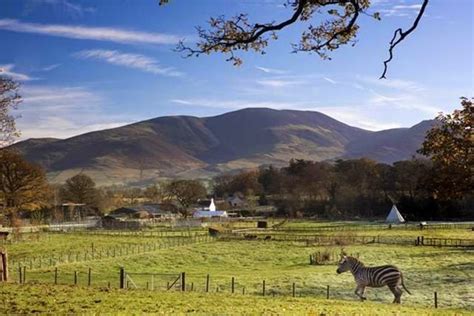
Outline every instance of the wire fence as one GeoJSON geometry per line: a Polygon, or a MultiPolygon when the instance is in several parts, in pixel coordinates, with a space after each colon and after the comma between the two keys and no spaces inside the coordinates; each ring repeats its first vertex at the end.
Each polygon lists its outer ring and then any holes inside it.
{"type": "Polygon", "coordinates": [[[58,253],[39,256],[21,258],[21,259],[10,258],[9,266],[13,269],[16,267],[28,267],[29,270],[39,269],[56,266],[60,264],[83,262],[105,259],[141,254],[169,248],[203,242],[209,242],[214,239],[208,235],[194,235],[189,237],[167,238],[156,241],[137,244],[121,245],[110,247],[94,247],[92,243],[90,250],[85,250],[58,252],[58,253]]]}
{"type": "Polygon", "coordinates": [[[170,230],[137,230],[139,231],[120,230],[110,231],[106,230],[102,230],[74,232],[74,234],[92,236],[92,235],[101,236],[122,236],[145,237],[187,237],[204,236],[208,234],[208,231],[202,229],[192,229],[170,230]]]}
{"type": "Polygon", "coordinates": [[[316,245],[324,246],[327,245],[341,245],[339,246],[358,244],[377,244],[400,245],[430,246],[445,247],[459,247],[474,248],[474,239],[439,238],[426,238],[422,236],[413,237],[407,236],[359,235],[351,235],[343,234],[336,236],[332,235],[290,234],[286,234],[282,233],[274,234],[270,231],[260,232],[243,232],[223,233],[219,235],[219,240],[257,240],[289,242],[304,242],[307,246],[316,245]]]}
{"type": "Polygon", "coordinates": [[[335,231],[349,231],[372,230],[435,230],[458,229],[474,229],[474,222],[469,222],[467,223],[449,223],[417,224],[413,223],[392,225],[388,224],[367,224],[365,225],[357,223],[353,224],[345,224],[337,225],[296,227],[289,227],[286,225],[282,225],[274,228],[274,230],[285,232],[300,232],[335,231]]]}
{"type": "MultiPolygon", "coordinates": [[[[345,286],[326,284],[319,282],[310,283],[303,281],[284,281],[273,279],[261,279],[257,277],[253,280],[242,280],[238,277],[230,275],[215,275],[198,273],[172,272],[166,273],[129,271],[122,267],[118,270],[115,278],[103,279],[90,268],[74,271],[62,271],[59,266],[47,271],[31,271],[26,267],[18,267],[18,272],[14,281],[20,284],[30,284],[34,283],[41,284],[66,285],[101,288],[119,288],[127,290],[144,290],[154,292],[164,292],[169,291],[209,293],[221,293],[229,295],[249,295],[267,297],[313,297],[346,300],[354,297],[353,288],[345,286]]],[[[441,302],[437,291],[430,288],[422,291],[418,290],[416,294],[416,305],[440,307],[450,307],[457,306],[448,300],[441,302]]],[[[387,301],[394,299],[388,291],[378,291],[372,294],[375,301],[387,301]]]]}

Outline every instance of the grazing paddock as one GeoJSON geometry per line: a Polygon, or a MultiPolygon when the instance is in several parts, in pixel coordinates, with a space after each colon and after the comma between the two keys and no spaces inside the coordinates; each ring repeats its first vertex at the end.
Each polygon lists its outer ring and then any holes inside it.
{"type": "MultiPolygon", "coordinates": [[[[367,265],[393,264],[399,267],[403,273],[406,286],[414,295],[403,294],[401,310],[391,306],[393,296],[387,288],[368,288],[366,292],[368,302],[360,303],[354,293],[355,283],[351,274],[336,275],[336,264],[310,265],[309,257],[316,252],[340,253],[341,246],[322,246],[300,242],[265,240],[260,238],[256,240],[218,240],[189,244],[174,244],[169,247],[114,257],[104,257],[82,262],[66,262],[49,267],[26,269],[26,285],[10,285],[0,292],[20,306],[22,298],[11,292],[28,287],[33,291],[57,291],[56,287],[64,288],[71,292],[77,291],[76,303],[69,303],[71,310],[80,312],[83,305],[90,311],[107,311],[107,301],[129,295],[134,298],[129,303],[140,311],[154,311],[160,306],[166,311],[185,312],[189,310],[223,312],[225,307],[210,308],[214,301],[229,302],[227,311],[266,312],[349,312],[354,311],[375,313],[390,309],[409,312],[434,307],[433,296],[437,291],[439,307],[474,312],[474,250],[463,248],[418,247],[410,245],[392,245],[372,244],[343,246],[346,252],[356,254],[367,265]],[[194,293],[177,293],[180,283],[166,290],[183,271],[186,275],[186,291],[194,293]],[[119,267],[124,267],[128,275],[128,290],[119,290],[119,267]],[[103,303],[97,304],[89,302],[95,297],[103,303]],[[263,281],[265,281],[265,297],[263,297],[263,281]],[[330,300],[326,300],[328,285],[330,300]],[[77,287],[64,286],[76,283],[77,287]],[[35,286],[31,283],[42,283],[35,286]],[[316,306],[310,302],[318,302],[316,306]]],[[[96,249],[123,244],[136,245],[152,242],[168,243],[174,237],[137,235],[89,235],[81,233],[43,235],[36,241],[19,242],[8,246],[10,260],[26,260],[39,252],[49,254],[76,249],[90,250],[92,242],[96,249]]],[[[449,231],[465,238],[472,238],[472,234],[462,229],[452,229],[445,233],[450,236],[449,231]]],[[[10,272],[12,281],[19,281],[19,269],[15,265],[10,272]]],[[[429,236],[442,230],[425,230],[422,235],[429,236]]],[[[373,230],[367,231],[360,230],[361,234],[374,234],[373,230]]],[[[411,236],[420,235],[415,230],[411,236]]]]}
{"type": "Polygon", "coordinates": [[[430,309],[408,306],[367,302],[361,304],[357,302],[330,300],[308,297],[301,298],[283,297],[276,298],[245,295],[228,295],[223,293],[211,294],[193,292],[184,294],[177,292],[154,292],[139,290],[124,290],[101,288],[93,289],[82,287],[42,285],[10,285],[0,287],[0,296],[3,302],[0,306],[0,314],[29,314],[33,313],[52,314],[136,314],[147,313],[168,315],[190,313],[220,315],[234,314],[295,315],[413,315],[469,315],[468,311],[457,309],[430,309]]]}

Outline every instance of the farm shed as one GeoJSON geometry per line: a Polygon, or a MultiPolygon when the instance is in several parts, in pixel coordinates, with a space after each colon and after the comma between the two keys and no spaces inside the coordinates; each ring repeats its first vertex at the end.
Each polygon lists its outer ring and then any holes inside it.
{"type": "Polygon", "coordinates": [[[108,214],[111,217],[124,219],[137,218],[146,219],[146,218],[169,219],[176,218],[176,213],[171,211],[174,207],[172,205],[164,204],[146,204],[144,205],[134,206],[122,207],[115,210],[108,214]]]}
{"type": "Polygon", "coordinates": [[[227,203],[228,201],[229,206],[234,207],[242,207],[246,205],[246,202],[244,198],[239,194],[234,194],[234,195],[227,198],[227,203]]]}
{"type": "Polygon", "coordinates": [[[102,219],[101,224],[102,222],[102,228],[107,229],[140,229],[143,225],[142,221],[136,220],[127,220],[118,218],[111,216],[104,216],[102,219]]]}

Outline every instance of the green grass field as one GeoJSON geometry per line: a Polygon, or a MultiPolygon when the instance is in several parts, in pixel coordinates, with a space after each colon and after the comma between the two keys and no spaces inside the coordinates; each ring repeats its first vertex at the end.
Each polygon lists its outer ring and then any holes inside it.
{"type": "Polygon", "coordinates": [[[117,314],[124,315],[150,313],[155,314],[181,314],[190,313],[212,315],[255,315],[350,315],[470,315],[469,311],[457,309],[429,309],[422,307],[401,306],[368,302],[364,303],[307,297],[300,298],[284,297],[275,298],[246,295],[230,295],[222,293],[214,293],[210,294],[202,293],[154,292],[139,290],[125,290],[98,288],[93,290],[84,287],[37,285],[16,285],[12,284],[0,287],[0,296],[2,300],[0,307],[0,314],[28,314],[35,313],[55,315],[60,314],[117,314]]]}
{"type": "MultiPolygon", "coordinates": [[[[238,240],[226,241],[217,241],[176,246],[144,253],[90,260],[83,262],[62,263],[54,267],[27,270],[27,285],[10,285],[1,288],[0,296],[9,303],[0,308],[0,312],[27,313],[36,308],[42,312],[124,312],[132,311],[153,312],[160,311],[164,313],[194,311],[204,313],[294,313],[317,314],[330,312],[359,314],[408,313],[433,312],[433,292],[438,291],[439,305],[447,314],[474,313],[474,250],[377,244],[344,246],[346,252],[359,255],[361,260],[368,265],[395,264],[403,271],[406,285],[413,295],[403,294],[401,308],[388,304],[394,299],[387,288],[367,289],[368,302],[358,303],[354,294],[355,283],[350,273],[336,275],[336,265],[309,266],[309,255],[316,251],[329,251],[337,254],[341,248],[337,246],[308,246],[304,243],[255,240],[249,241],[238,240]],[[172,283],[181,271],[186,273],[187,289],[193,293],[179,293],[174,289],[166,291],[167,283],[172,283]],[[119,281],[119,269],[123,265],[129,276],[129,288],[139,288],[127,291],[117,289],[119,281]],[[63,301],[67,303],[57,307],[53,299],[38,303],[44,293],[55,293],[56,302],[63,301]],[[89,267],[92,272],[92,287],[87,287],[87,274],[89,267]],[[204,293],[208,273],[210,277],[210,293],[204,293]],[[59,270],[57,282],[64,285],[53,285],[55,268],[59,270]],[[231,278],[235,277],[235,294],[231,294],[231,278]],[[262,283],[265,279],[267,297],[262,297],[262,283]],[[74,272],[77,272],[78,286],[73,288],[74,272]],[[292,298],[292,286],[295,282],[297,298],[292,298]],[[330,286],[330,300],[326,300],[326,288],[330,286]],[[120,302],[117,310],[113,310],[113,300],[120,302]],[[154,273],[154,277],[140,273],[154,273]],[[29,295],[32,303],[27,305],[29,295]]],[[[7,245],[10,259],[25,259],[40,252],[45,255],[73,249],[89,249],[94,242],[94,247],[106,247],[123,244],[134,245],[149,242],[168,242],[169,237],[160,237],[92,235],[70,233],[66,234],[45,234],[34,240],[7,245]]],[[[461,229],[423,231],[423,236],[463,236],[461,238],[472,238],[472,232],[461,229]]],[[[419,235],[419,231],[391,231],[396,234],[419,235]]],[[[11,280],[18,281],[18,270],[15,266],[11,271],[11,280]]],[[[349,233],[374,234],[374,231],[349,231],[349,233]]]]}

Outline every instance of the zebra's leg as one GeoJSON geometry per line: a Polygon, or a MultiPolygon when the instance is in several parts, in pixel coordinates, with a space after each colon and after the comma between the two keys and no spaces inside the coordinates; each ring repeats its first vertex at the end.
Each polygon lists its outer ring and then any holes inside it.
{"type": "Polygon", "coordinates": [[[397,302],[395,303],[401,304],[401,297],[403,292],[400,287],[397,286],[396,289],[398,294],[397,298],[397,302]]]}
{"type": "Polygon", "coordinates": [[[357,286],[356,291],[355,289],[355,293],[361,300],[362,301],[366,300],[366,298],[362,295],[364,295],[365,287],[363,286],[357,286]]]}
{"type": "Polygon", "coordinates": [[[393,287],[389,287],[389,288],[394,295],[395,298],[394,299],[393,303],[395,303],[400,304],[401,302],[400,298],[401,298],[402,291],[396,286],[391,286],[393,287]]]}
{"type": "Polygon", "coordinates": [[[361,287],[360,294],[361,294],[360,296],[362,301],[363,301],[367,299],[364,295],[365,291],[365,287],[361,287]]]}

